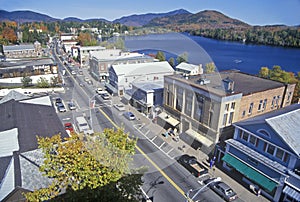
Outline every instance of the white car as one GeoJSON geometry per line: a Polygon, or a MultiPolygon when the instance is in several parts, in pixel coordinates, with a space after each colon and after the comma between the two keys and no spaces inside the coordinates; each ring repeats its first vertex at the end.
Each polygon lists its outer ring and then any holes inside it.
{"type": "Polygon", "coordinates": [[[117,110],[121,111],[125,111],[125,106],[122,104],[114,104],[114,106],[117,110]]]}

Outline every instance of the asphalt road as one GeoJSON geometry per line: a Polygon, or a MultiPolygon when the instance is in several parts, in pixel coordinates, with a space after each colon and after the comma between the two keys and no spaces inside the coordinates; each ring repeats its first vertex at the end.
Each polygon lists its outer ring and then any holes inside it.
{"type": "MultiPolygon", "coordinates": [[[[133,125],[142,124],[138,120],[132,121],[127,120],[117,110],[113,108],[110,102],[105,101],[96,94],[94,86],[88,84],[83,80],[86,75],[78,75],[74,76],[70,74],[70,71],[67,71],[63,78],[65,83],[65,93],[61,94],[53,94],[52,97],[61,97],[68,111],[64,113],[58,113],[63,123],[68,122],[74,123],[75,116],[85,115],[91,123],[90,113],[92,118],[92,123],[94,131],[101,131],[105,128],[110,128],[123,126],[126,132],[129,132],[131,137],[138,137],[136,153],[134,156],[134,162],[133,167],[143,167],[147,168],[147,171],[143,177],[144,183],[142,188],[145,192],[153,201],[164,202],[169,202],[186,201],[185,193],[190,189],[194,190],[203,186],[198,182],[199,180],[192,175],[175,160],[168,157],[143,136],[133,125]],[[67,108],[67,104],[70,100],[76,103],[77,109],[72,111],[67,108]],[[89,106],[91,98],[96,100],[96,108],[90,110],[89,106]],[[84,86],[79,86],[79,83],[84,83],[84,86]]],[[[205,188],[193,201],[210,201],[214,202],[223,200],[211,190],[205,188]]],[[[59,67],[59,71],[62,71],[64,67],[56,57],[59,67]]],[[[192,197],[194,193],[193,191],[189,196],[192,197]]]]}

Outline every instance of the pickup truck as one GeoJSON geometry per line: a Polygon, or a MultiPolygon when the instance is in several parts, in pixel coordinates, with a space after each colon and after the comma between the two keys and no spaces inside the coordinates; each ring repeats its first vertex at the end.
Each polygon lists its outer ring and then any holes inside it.
{"type": "Polygon", "coordinates": [[[182,155],[178,160],[179,163],[187,169],[187,170],[191,172],[191,174],[195,176],[195,177],[199,177],[203,175],[208,173],[208,169],[202,165],[202,164],[197,161],[196,157],[187,155],[185,154],[186,155],[182,155]]]}

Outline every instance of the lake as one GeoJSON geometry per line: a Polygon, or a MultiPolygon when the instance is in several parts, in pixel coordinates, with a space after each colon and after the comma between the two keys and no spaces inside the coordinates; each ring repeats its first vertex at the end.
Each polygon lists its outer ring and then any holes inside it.
{"type": "Polygon", "coordinates": [[[216,64],[217,70],[237,69],[243,72],[251,74],[257,74],[261,67],[265,66],[271,68],[275,65],[279,65],[283,70],[287,71],[296,72],[300,71],[300,49],[269,46],[261,45],[252,45],[235,42],[231,42],[211,39],[198,36],[191,36],[187,34],[173,33],[166,34],[155,34],[140,36],[125,36],[125,47],[130,51],[135,51],[146,54],[155,53],[159,50],[166,53],[166,58],[174,57],[174,60],[179,55],[185,52],[188,52],[188,62],[194,64],[202,64],[204,65],[209,62],[213,62],[216,64]]]}

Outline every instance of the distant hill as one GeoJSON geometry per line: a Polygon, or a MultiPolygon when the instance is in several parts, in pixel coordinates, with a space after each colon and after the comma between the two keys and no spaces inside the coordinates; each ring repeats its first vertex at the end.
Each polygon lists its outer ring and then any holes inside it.
{"type": "Polygon", "coordinates": [[[15,11],[9,12],[4,10],[0,10],[0,22],[3,21],[9,20],[10,21],[14,21],[22,23],[27,22],[52,22],[57,21],[76,22],[83,22],[98,21],[102,21],[109,22],[108,20],[102,19],[89,19],[83,20],[79,18],[73,17],[64,18],[64,19],[53,18],[47,15],[31,11],[15,11]]]}
{"type": "Polygon", "coordinates": [[[202,11],[195,14],[187,13],[183,13],[171,16],[166,16],[158,18],[155,18],[150,21],[145,25],[147,26],[151,26],[172,27],[176,26],[179,27],[183,27],[187,29],[191,29],[208,28],[237,28],[239,27],[244,28],[249,27],[251,26],[239,20],[231,18],[217,11],[209,10],[204,10],[206,11],[202,11]]]}
{"type": "Polygon", "coordinates": [[[50,22],[57,21],[60,19],[53,18],[47,15],[31,11],[15,11],[9,12],[4,10],[0,10],[0,21],[7,21],[5,20],[20,22],[20,23],[29,22],[50,22]]]}
{"type": "Polygon", "coordinates": [[[117,19],[112,22],[116,23],[120,23],[129,26],[143,26],[149,23],[152,19],[157,18],[166,17],[170,17],[175,15],[186,14],[191,14],[191,13],[183,9],[178,9],[180,10],[175,10],[170,12],[164,13],[152,13],[136,15],[125,16],[121,18],[117,19]]]}

